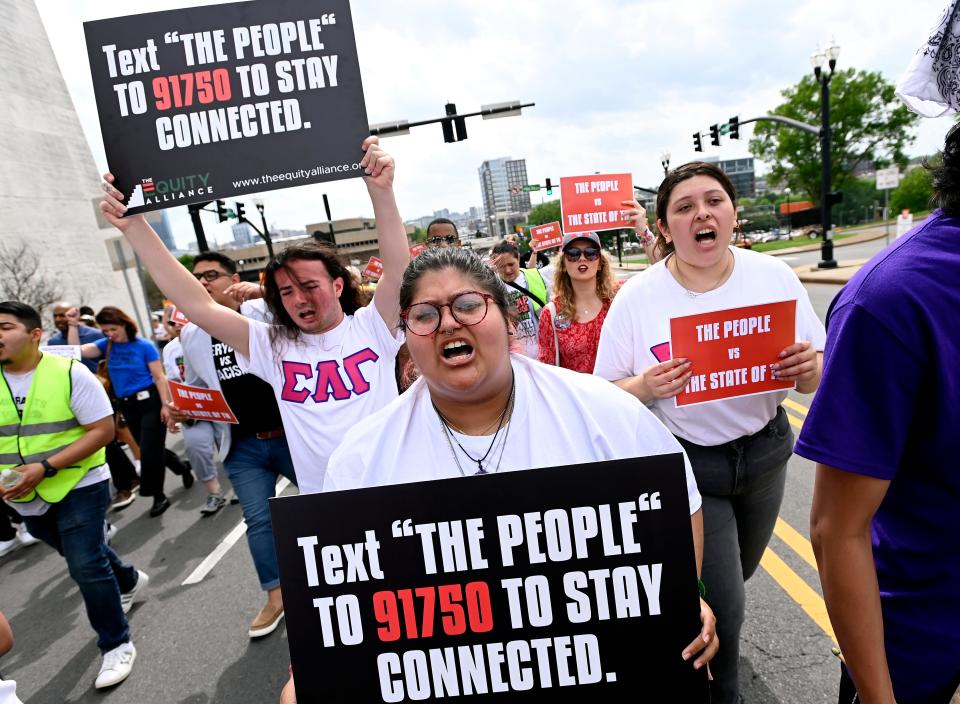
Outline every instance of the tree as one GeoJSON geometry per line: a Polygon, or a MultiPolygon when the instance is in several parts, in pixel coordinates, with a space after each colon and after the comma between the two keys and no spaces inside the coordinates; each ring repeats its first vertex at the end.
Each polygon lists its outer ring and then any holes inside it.
{"type": "Polygon", "coordinates": [[[25,241],[0,244],[0,300],[17,301],[30,305],[42,315],[45,308],[63,297],[62,290],[55,278],[42,271],[40,257],[30,244],[25,241]]]}
{"type": "MultiPolygon", "coordinates": [[[[905,168],[907,161],[904,149],[916,139],[910,131],[918,119],[895,97],[894,86],[878,72],[856,71],[852,68],[836,72],[831,82],[831,130],[832,190],[843,190],[852,179],[855,168],[871,161],[880,167],[893,162],[905,168]]],[[[751,154],[772,166],[767,180],[791,187],[798,197],[802,194],[816,202],[820,200],[822,168],[818,136],[779,123],[758,122],[750,145],[751,154]]],[[[772,114],[788,117],[813,125],[820,125],[820,86],[813,75],[807,75],[797,84],[781,92],[785,102],[773,110],[772,114]]]]}
{"type": "Polygon", "coordinates": [[[890,208],[892,213],[896,213],[904,209],[908,209],[914,212],[930,210],[934,192],[932,174],[925,168],[920,167],[910,171],[903,176],[897,189],[892,192],[890,198],[890,208]]]}
{"type": "Polygon", "coordinates": [[[541,225],[561,220],[560,200],[555,200],[540,204],[531,209],[527,218],[528,225],[541,225]]]}
{"type": "Polygon", "coordinates": [[[425,229],[417,227],[414,231],[410,236],[410,240],[414,243],[426,242],[427,237],[427,232],[425,229]]]}
{"type": "Polygon", "coordinates": [[[197,255],[193,254],[183,254],[178,259],[183,266],[189,271],[193,270],[194,263],[197,255]]]}

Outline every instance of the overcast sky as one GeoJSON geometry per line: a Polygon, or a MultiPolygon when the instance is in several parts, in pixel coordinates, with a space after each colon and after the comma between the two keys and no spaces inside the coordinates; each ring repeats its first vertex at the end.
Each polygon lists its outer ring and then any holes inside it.
{"type": "MultiPolygon", "coordinates": [[[[635,184],[655,186],[661,177],[660,154],[669,149],[673,166],[695,158],[691,134],[737,114],[743,119],[767,112],[780,103],[780,92],[812,69],[809,58],[819,42],[828,45],[834,36],[841,49],[838,66],[879,71],[896,82],[944,7],[947,0],[875,0],[799,0],[789,3],[760,0],[665,0],[572,2],[567,0],[405,0],[357,0],[351,4],[370,123],[399,119],[418,120],[440,116],[447,101],[455,102],[460,112],[475,111],[482,104],[515,99],[537,103],[520,117],[488,121],[468,120],[468,140],[445,145],[438,124],[414,129],[410,135],[384,139],[384,145],[397,159],[396,192],[402,215],[409,220],[445,207],[457,212],[482,203],[477,170],[482,161],[503,156],[526,159],[530,182],[594,172],[633,172],[635,184]]],[[[117,5],[95,0],[36,0],[99,170],[106,169],[81,22],[117,15],[117,5]]],[[[373,214],[362,182],[357,180],[268,192],[264,197],[270,226],[296,229],[324,219],[321,194],[328,193],[334,218],[373,214]]],[[[952,119],[922,120],[911,155],[932,153],[940,146],[952,119]]],[[[752,126],[743,127],[741,143],[727,141],[717,150],[706,141],[706,153],[726,158],[745,156],[752,126]]],[[[180,0],[140,0],[135,8],[145,12],[198,5],[180,0]]],[[[187,217],[177,214],[177,240],[193,239],[187,217]]],[[[206,229],[228,239],[227,228],[211,224],[206,229]]]]}

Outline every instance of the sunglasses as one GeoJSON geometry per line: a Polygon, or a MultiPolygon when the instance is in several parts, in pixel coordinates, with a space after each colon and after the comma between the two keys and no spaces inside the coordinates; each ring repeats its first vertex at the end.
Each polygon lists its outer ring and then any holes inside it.
{"type": "Polygon", "coordinates": [[[215,270],[209,270],[199,273],[193,273],[194,278],[198,281],[203,281],[212,282],[223,276],[230,276],[229,274],[215,270]]]}
{"type": "Polygon", "coordinates": [[[494,297],[485,293],[474,291],[468,291],[459,294],[445,304],[437,304],[425,302],[415,303],[401,311],[400,316],[409,332],[419,336],[429,336],[438,330],[441,324],[443,308],[449,308],[452,316],[457,323],[466,326],[472,326],[481,322],[487,314],[489,301],[494,297]]]}
{"type": "Polygon", "coordinates": [[[600,255],[600,249],[593,247],[579,248],[575,247],[571,247],[563,251],[567,261],[574,262],[579,261],[582,255],[588,261],[597,261],[600,255]]]}
{"type": "Polygon", "coordinates": [[[445,244],[451,245],[455,243],[457,239],[457,235],[446,235],[444,236],[432,236],[428,238],[428,244],[436,246],[440,245],[445,244]]]}

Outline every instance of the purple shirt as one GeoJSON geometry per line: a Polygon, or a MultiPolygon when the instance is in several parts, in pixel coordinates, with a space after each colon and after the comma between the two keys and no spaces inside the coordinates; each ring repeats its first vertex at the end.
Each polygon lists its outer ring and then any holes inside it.
{"type": "Polygon", "coordinates": [[[960,218],[949,217],[936,210],[926,221],[873,258],[840,292],[829,311],[823,378],[795,448],[798,455],[835,468],[892,482],[872,524],[872,543],[882,601],[887,656],[898,702],[920,700],[947,675],[960,671],[960,526],[960,447],[960,218]]]}

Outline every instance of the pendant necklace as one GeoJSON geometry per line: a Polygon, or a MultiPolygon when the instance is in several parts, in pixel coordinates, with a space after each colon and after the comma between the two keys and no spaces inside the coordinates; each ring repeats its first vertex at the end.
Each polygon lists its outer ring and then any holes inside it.
{"type": "MultiPolygon", "coordinates": [[[[509,421],[515,401],[515,378],[512,377],[510,394],[507,402],[499,418],[496,431],[484,455],[478,459],[471,456],[453,434],[454,427],[443,415],[431,399],[431,403],[441,422],[443,434],[455,463],[462,476],[468,476],[460,463],[453,445],[454,442],[466,457],[471,461],[476,463],[478,468],[474,475],[490,474],[489,468],[484,468],[483,463],[490,455],[496,444],[501,431],[506,421],[506,429],[503,439],[504,447],[509,433],[509,421]]],[[[503,453],[502,448],[493,473],[498,472],[503,453]]]]}
{"type": "MultiPolygon", "coordinates": [[[[728,271],[732,262],[732,254],[730,259],[725,265],[719,279],[711,287],[704,291],[699,292],[690,290],[686,284],[685,278],[680,269],[680,261],[674,252],[673,256],[674,260],[674,266],[677,275],[675,278],[688,297],[692,299],[695,299],[718,288],[725,280],[728,275],[728,271]]],[[[729,249],[727,253],[729,256],[729,249]]]]}

